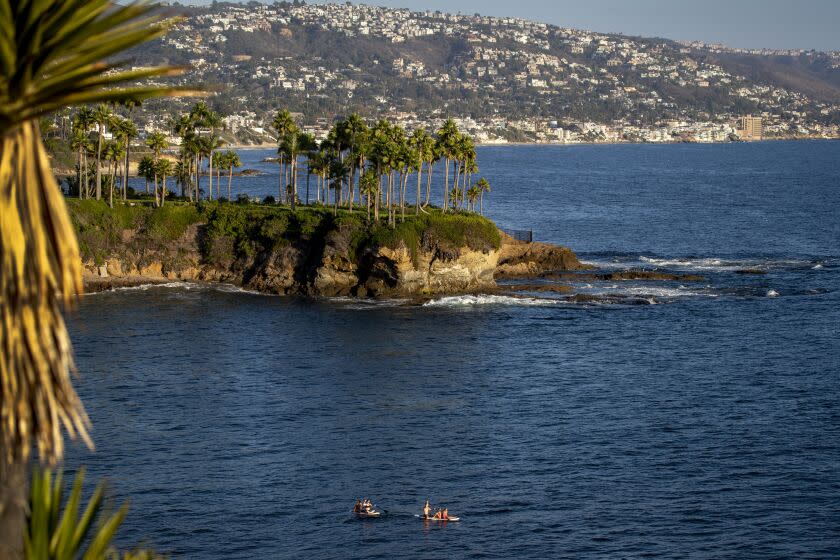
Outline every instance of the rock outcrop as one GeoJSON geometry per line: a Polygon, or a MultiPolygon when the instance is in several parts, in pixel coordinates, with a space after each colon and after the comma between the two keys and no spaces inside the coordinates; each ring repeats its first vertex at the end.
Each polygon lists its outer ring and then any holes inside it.
{"type": "Polygon", "coordinates": [[[550,244],[537,242],[529,243],[515,240],[502,232],[502,243],[495,277],[500,279],[515,278],[530,278],[558,271],[574,271],[594,268],[580,262],[574,252],[568,248],[550,244]]]}
{"type": "Polygon", "coordinates": [[[310,242],[281,246],[245,259],[226,258],[225,239],[215,240],[216,246],[204,255],[200,249],[201,226],[190,228],[175,244],[163,250],[147,250],[136,236],[131,236],[118,253],[107,258],[104,263],[108,277],[99,276],[100,265],[86,261],[85,283],[89,292],[131,285],[172,281],[198,281],[227,282],[263,292],[287,295],[376,297],[389,296],[414,296],[473,292],[493,289],[500,251],[490,248],[484,251],[463,247],[420,246],[413,250],[400,243],[396,248],[378,247],[370,249],[354,260],[350,248],[351,232],[336,229],[325,236],[322,247],[310,242]]]}

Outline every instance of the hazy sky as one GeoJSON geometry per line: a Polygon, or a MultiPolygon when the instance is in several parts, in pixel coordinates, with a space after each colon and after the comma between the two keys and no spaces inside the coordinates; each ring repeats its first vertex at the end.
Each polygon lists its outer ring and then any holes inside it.
{"type": "MultiPolygon", "coordinates": [[[[362,3],[393,7],[404,7],[416,10],[436,10],[499,16],[513,16],[565,26],[605,32],[621,32],[627,34],[724,43],[736,47],[800,48],[824,50],[840,50],[840,0],[514,0],[370,0],[362,3]]],[[[181,0],[184,4],[209,4],[209,0],[181,0]]]]}

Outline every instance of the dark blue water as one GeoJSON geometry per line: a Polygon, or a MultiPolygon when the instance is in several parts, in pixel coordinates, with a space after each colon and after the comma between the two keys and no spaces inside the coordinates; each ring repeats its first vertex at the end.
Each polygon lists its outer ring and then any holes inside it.
{"type": "MultiPolygon", "coordinates": [[[[482,148],[478,163],[494,185],[485,208],[500,224],[534,229],[538,239],[568,244],[607,270],[640,267],[702,274],[704,282],[576,282],[575,289],[604,299],[575,304],[535,293],[524,299],[489,297],[440,298],[423,307],[397,301],[307,300],[272,297],[198,285],[127,290],[85,297],[71,324],[82,379],[78,386],[95,426],[96,454],[74,447],[69,464],[86,464],[94,477],[108,477],[117,499],[131,498],[131,511],[119,539],[126,545],[144,541],[179,558],[686,558],[840,558],[840,143],[805,142],[702,146],[608,146],[561,148],[482,148]],[[427,497],[463,518],[459,524],[428,526],[414,517],[427,497]],[[388,514],[376,521],[356,521],[348,514],[355,496],[371,496],[388,514]]],[[[276,175],[237,180],[238,190],[273,193],[276,175]]]]}

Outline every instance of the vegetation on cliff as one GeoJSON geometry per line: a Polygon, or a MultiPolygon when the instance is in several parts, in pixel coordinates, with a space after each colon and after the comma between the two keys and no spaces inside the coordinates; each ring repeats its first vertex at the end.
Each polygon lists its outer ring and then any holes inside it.
{"type": "Polygon", "coordinates": [[[191,226],[198,225],[201,256],[207,264],[220,264],[245,259],[286,246],[321,246],[328,234],[338,232],[348,240],[347,258],[355,263],[364,252],[381,247],[395,249],[402,246],[414,253],[423,248],[437,247],[453,253],[464,247],[476,251],[498,250],[501,242],[499,233],[493,222],[476,214],[452,212],[445,214],[433,209],[427,214],[409,216],[392,228],[383,223],[369,223],[363,214],[344,211],[334,214],[333,209],[320,206],[298,207],[293,211],[284,206],[219,202],[206,202],[198,205],[186,204],[171,204],[156,208],[148,204],[116,205],[112,210],[102,201],[70,199],[68,203],[73,223],[77,231],[83,260],[89,263],[100,264],[110,256],[123,256],[132,251],[138,259],[141,253],[152,251],[162,252],[175,245],[191,226]]]}

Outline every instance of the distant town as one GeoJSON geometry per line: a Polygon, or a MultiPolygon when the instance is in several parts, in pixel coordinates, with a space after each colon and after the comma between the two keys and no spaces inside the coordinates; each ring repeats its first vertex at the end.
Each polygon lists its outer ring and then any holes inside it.
{"type": "MultiPolygon", "coordinates": [[[[227,132],[245,145],[272,141],[269,125],[271,109],[280,103],[305,116],[301,127],[322,139],[335,119],[352,111],[365,115],[383,115],[407,128],[438,128],[447,116],[454,116],[458,126],[483,144],[510,143],[718,142],[788,138],[836,138],[840,136],[840,84],[840,52],[730,49],[724,46],[610,35],[516,19],[411,11],[350,4],[307,5],[303,3],[250,4],[219,3],[205,9],[171,4],[168,9],[185,16],[157,45],[137,54],[137,63],[173,62],[189,67],[182,82],[214,84],[219,92],[207,100],[223,116],[227,132]]],[[[166,100],[142,108],[137,115],[146,132],[171,129],[168,115],[183,109],[177,100],[166,100]]]]}

